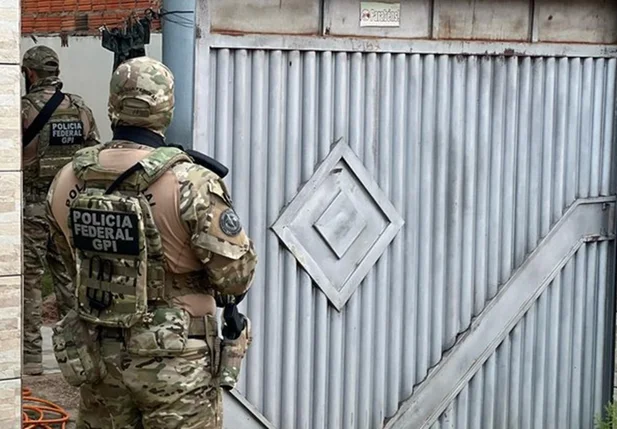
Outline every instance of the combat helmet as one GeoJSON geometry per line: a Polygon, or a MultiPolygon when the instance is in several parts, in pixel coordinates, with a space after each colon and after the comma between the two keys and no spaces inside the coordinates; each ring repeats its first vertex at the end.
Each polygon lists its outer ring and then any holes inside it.
{"type": "Polygon", "coordinates": [[[174,101],[174,78],[172,73],[163,63],[148,57],[137,57],[126,61],[118,66],[114,72],[110,84],[110,92],[108,106],[108,114],[113,128],[120,125],[142,127],[163,135],[173,119],[174,101]]]}
{"type": "Polygon", "coordinates": [[[46,46],[39,45],[33,47],[26,51],[23,57],[22,66],[31,70],[40,71],[55,72],[59,70],[59,59],[57,53],[52,49],[46,46]]]}

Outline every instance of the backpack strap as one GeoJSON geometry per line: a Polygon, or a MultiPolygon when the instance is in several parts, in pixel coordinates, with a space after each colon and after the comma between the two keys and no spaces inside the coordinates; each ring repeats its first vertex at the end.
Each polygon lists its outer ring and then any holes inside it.
{"type": "Polygon", "coordinates": [[[65,95],[60,90],[56,90],[53,96],[45,104],[31,124],[24,132],[22,140],[23,147],[26,147],[40,132],[64,99],[65,95]]]}
{"type": "Polygon", "coordinates": [[[145,189],[151,184],[157,180],[167,171],[177,164],[185,162],[193,163],[193,160],[181,149],[166,146],[157,148],[139,162],[143,167],[136,176],[137,189],[145,189]]]}

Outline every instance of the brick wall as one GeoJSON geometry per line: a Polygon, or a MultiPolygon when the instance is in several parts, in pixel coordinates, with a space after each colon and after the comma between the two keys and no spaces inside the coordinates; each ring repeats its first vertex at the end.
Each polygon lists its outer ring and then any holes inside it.
{"type": "MultiPolygon", "coordinates": [[[[35,34],[42,35],[62,33],[72,35],[98,34],[98,29],[105,24],[110,28],[122,25],[125,19],[134,11],[138,17],[143,16],[145,10],[149,8],[158,9],[160,5],[160,0],[22,0],[21,5],[22,19],[21,26],[22,34],[35,34]]],[[[161,26],[155,21],[153,29],[158,30],[161,26]]]]}
{"type": "Polygon", "coordinates": [[[2,245],[0,249],[0,340],[1,344],[0,363],[0,428],[21,428],[21,260],[21,150],[20,89],[21,75],[20,71],[19,32],[19,0],[0,0],[0,241],[2,245]]]}

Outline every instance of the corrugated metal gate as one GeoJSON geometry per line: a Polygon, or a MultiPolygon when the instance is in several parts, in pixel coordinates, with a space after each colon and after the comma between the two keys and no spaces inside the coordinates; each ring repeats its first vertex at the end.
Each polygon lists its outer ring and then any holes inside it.
{"type": "Polygon", "coordinates": [[[527,55],[504,56],[499,44],[420,43],[414,45],[390,42],[375,46],[369,41],[273,37],[238,38],[212,35],[199,42],[196,146],[232,167],[229,183],[238,211],[256,244],[260,259],[257,279],[244,309],[253,322],[255,336],[236,396],[226,410],[227,427],[237,409],[250,412],[240,427],[377,429],[390,417],[388,428],[589,428],[612,386],[612,336],[614,195],[613,172],[616,61],[597,48],[541,47],[527,55]]]}

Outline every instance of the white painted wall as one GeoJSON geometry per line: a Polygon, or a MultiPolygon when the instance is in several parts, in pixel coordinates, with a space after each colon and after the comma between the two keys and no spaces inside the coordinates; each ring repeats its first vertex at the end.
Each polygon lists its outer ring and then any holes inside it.
{"type": "MultiPolygon", "coordinates": [[[[59,54],[61,72],[60,76],[64,83],[64,91],[81,95],[87,104],[92,109],[100,131],[102,141],[108,141],[111,137],[110,123],[107,114],[107,104],[109,84],[113,63],[113,53],[103,48],[99,37],[91,36],[68,37],[68,46],[62,48],[60,36],[51,36],[49,37],[37,37],[37,44],[49,46],[59,54]]],[[[161,61],[162,55],[162,36],[159,32],[151,35],[151,42],[146,48],[146,54],[161,61]]],[[[21,49],[22,55],[26,50],[35,45],[34,39],[28,37],[21,37],[21,49]]]]}

